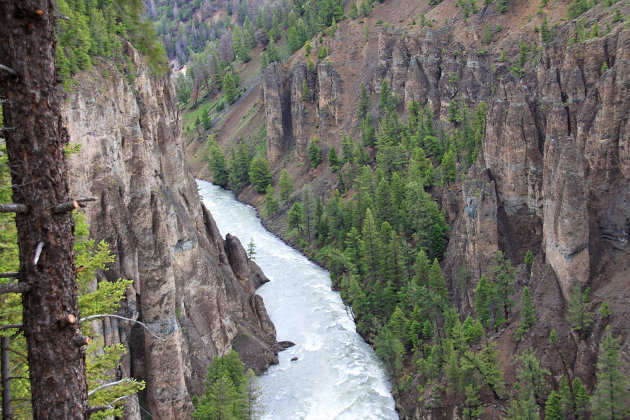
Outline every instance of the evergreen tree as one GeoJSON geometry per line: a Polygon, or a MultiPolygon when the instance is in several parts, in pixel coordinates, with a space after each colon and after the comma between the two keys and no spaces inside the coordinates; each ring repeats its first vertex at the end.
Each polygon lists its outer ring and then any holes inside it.
{"type": "Polygon", "coordinates": [[[249,175],[250,163],[251,162],[248,149],[244,142],[240,142],[235,150],[232,150],[233,157],[230,161],[229,174],[229,185],[232,190],[238,193],[247,185],[250,183],[249,175]]]}
{"type": "Polygon", "coordinates": [[[552,390],[547,400],[545,407],[545,420],[564,420],[564,413],[561,406],[561,401],[559,396],[556,391],[552,390]]]}
{"type": "Polygon", "coordinates": [[[209,162],[209,167],[212,173],[212,178],[214,183],[222,187],[227,187],[229,179],[229,174],[226,162],[224,156],[215,140],[211,137],[208,143],[209,154],[208,158],[209,162]]]}
{"type": "Polygon", "coordinates": [[[482,275],[475,292],[475,309],[479,320],[485,328],[489,328],[491,325],[491,316],[490,309],[491,299],[489,287],[486,277],[482,275]]]}
{"type": "Polygon", "coordinates": [[[535,351],[530,348],[515,358],[519,365],[517,368],[517,375],[521,389],[521,395],[527,395],[531,393],[537,400],[541,400],[546,394],[547,389],[546,378],[549,374],[549,371],[541,367],[535,351]]]}
{"type": "Polygon", "coordinates": [[[267,189],[267,188],[271,183],[272,173],[271,175],[269,164],[265,157],[260,156],[255,158],[251,161],[249,173],[250,181],[255,187],[257,192],[264,193],[267,189]]]}
{"type": "Polygon", "coordinates": [[[319,143],[317,139],[313,139],[309,145],[308,154],[309,161],[312,168],[316,168],[321,162],[322,158],[322,152],[318,144],[319,143]]]}
{"type": "Polygon", "coordinates": [[[203,108],[201,112],[201,123],[203,127],[204,130],[209,130],[212,126],[212,121],[206,108],[203,108]]]}
{"type": "Polygon", "coordinates": [[[597,420],[621,419],[626,418],[630,415],[630,409],[627,404],[630,394],[626,389],[628,381],[626,377],[621,371],[624,362],[620,359],[620,349],[619,340],[613,338],[609,327],[607,327],[606,335],[600,346],[600,355],[597,364],[597,383],[593,394],[592,403],[592,419],[597,420]]]}
{"type": "Polygon", "coordinates": [[[226,99],[229,104],[233,103],[236,98],[236,84],[233,75],[227,73],[223,79],[223,89],[226,99]]]}
{"type": "Polygon", "coordinates": [[[428,278],[428,284],[430,289],[432,290],[446,302],[450,301],[448,290],[446,287],[445,279],[437,259],[436,257],[433,262],[429,271],[428,278]]]}
{"type": "Polygon", "coordinates": [[[504,13],[508,11],[510,6],[509,1],[510,0],[497,0],[497,3],[496,10],[501,13],[504,13]]]}
{"type": "Polygon", "coordinates": [[[350,14],[350,18],[354,20],[355,19],[358,17],[359,13],[357,5],[355,0],[351,0],[350,14]]]}
{"type": "Polygon", "coordinates": [[[383,360],[388,371],[393,378],[396,378],[402,369],[402,361],[404,354],[404,347],[402,344],[394,335],[390,330],[388,326],[384,326],[381,330],[375,340],[376,354],[383,360]]]}
{"type": "Polygon", "coordinates": [[[571,290],[570,297],[568,304],[568,311],[567,320],[571,323],[573,330],[578,332],[580,336],[585,337],[590,333],[590,329],[593,321],[593,312],[590,311],[590,297],[589,299],[590,288],[586,288],[583,293],[580,284],[575,284],[571,290]]]}
{"type": "Polygon", "coordinates": [[[449,185],[456,180],[457,174],[457,168],[454,153],[452,149],[449,149],[444,155],[442,159],[441,165],[442,171],[442,185],[449,185]]]}
{"type": "Polygon", "coordinates": [[[524,258],[524,262],[527,266],[531,267],[531,266],[533,263],[534,257],[532,252],[530,251],[532,250],[528,250],[524,258]]]}
{"type": "Polygon", "coordinates": [[[302,101],[306,102],[310,100],[310,93],[306,79],[305,77],[302,82],[302,101]]]}
{"type": "Polygon", "coordinates": [[[331,171],[334,172],[338,171],[342,163],[338,155],[334,146],[331,146],[328,157],[329,164],[331,168],[331,171]]]}
{"type": "Polygon", "coordinates": [[[279,195],[282,201],[285,203],[287,202],[294,189],[293,181],[287,170],[283,169],[281,173],[280,178],[278,182],[279,191],[279,195]]]}
{"type": "Polygon", "coordinates": [[[304,209],[301,203],[296,202],[292,206],[288,214],[288,222],[289,228],[296,229],[299,236],[303,230],[304,216],[304,209]]]}
{"type": "Polygon", "coordinates": [[[318,52],[318,60],[322,60],[328,56],[328,50],[326,45],[325,44],[321,46],[318,52]]]}
{"type": "Polygon", "coordinates": [[[357,107],[357,119],[362,122],[366,117],[371,107],[370,101],[365,84],[363,84],[361,90],[359,101],[357,107]]]}
{"type": "Polygon", "coordinates": [[[367,208],[362,230],[362,238],[363,248],[361,251],[363,266],[363,270],[370,278],[374,278],[380,264],[379,264],[381,257],[381,245],[379,236],[376,228],[374,219],[371,210],[367,208]]]}
{"type": "Polygon", "coordinates": [[[270,217],[276,213],[279,209],[279,205],[278,201],[275,197],[275,195],[272,188],[269,188],[265,197],[265,211],[266,217],[270,217]]]}
{"type": "Polygon", "coordinates": [[[514,270],[509,259],[506,259],[504,253],[501,251],[497,251],[495,258],[495,265],[492,267],[493,281],[496,287],[498,304],[503,310],[503,316],[506,321],[509,316],[509,310],[513,304],[511,297],[514,292],[515,271],[514,270]]]}
{"type": "Polygon", "coordinates": [[[515,337],[518,341],[521,336],[533,326],[535,319],[535,311],[531,297],[528,287],[525,287],[523,291],[521,302],[521,311],[520,315],[521,321],[518,327],[515,332],[515,337]]]}

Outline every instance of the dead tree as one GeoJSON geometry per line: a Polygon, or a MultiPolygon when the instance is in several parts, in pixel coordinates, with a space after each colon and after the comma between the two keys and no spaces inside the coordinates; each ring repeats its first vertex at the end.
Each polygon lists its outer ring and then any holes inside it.
{"type": "Polygon", "coordinates": [[[20,205],[16,217],[20,255],[19,284],[25,284],[22,295],[23,309],[23,330],[26,337],[34,419],[82,419],[88,416],[88,399],[85,375],[85,355],[80,334],[73,248],[73,231],[74,225],[69,206],[62,204],[70,202],[63,148],[67,141],[67,135],[62,126],[60,112],[61,88],[55,70],[56,45],[54,35],[55,22],[53,0],[0,0],[0,93],[2,97],[5,126],[4,132],[12,177],[13,201],[20,205]],[[76,322],[65,322],[71,314],[76,322]]]}

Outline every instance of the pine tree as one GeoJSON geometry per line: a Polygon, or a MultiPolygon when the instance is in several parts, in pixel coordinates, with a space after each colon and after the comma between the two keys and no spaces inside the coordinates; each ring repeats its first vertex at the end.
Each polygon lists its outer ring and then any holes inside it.
{"type": "Polygon", "coordinates": [[[367,208],[362,230],[362,241],[364,246],[361,251],[363,270],[369,277],[373,279],[378,269],[381,256],[381,245],[379,236],[376,228],[374,219],[371,210],[367,208]]]}
{"type": "Polygon", "coordinates": [[[302,82],[302,101],[306,102],[310,100],[310,93],[306,79],[305,77],[302,82]]]}
{"type": "Polygon", "coordinates": [[[236,86],[233,75],[227,73],[223,79],[223,89],[226,99],[229,104],[233,103],[236,98],[236,86]]]}
{"type": "Polygon", "coordinates": [[[338,155],[334,146],[331,146],[328,157],[329,164],[331,168],[331,171],[334,172],[338,171],[341,165],[341,161],[338,155]]]}
{"type": "Polygon", "coordinates": [[[513,304],[511,297],[514,291],[515,272],[510,260],[505,258],[503,251],[497,251],[495,258],[495,265],[492,267],[493,281],[496,287],[498,301],[498,305],[503,308],[503,315],[505,322],[508,318],[510,309],[513,304]]]}
{"type": "Polygon", "coordinates": [[[607,327],[606,335],[600,346],[600,355],[597,364],[597,383],[595,387],[592,399],[592,419],[597,420],[621,419],[626,418],[630,415],[630,409],[627,404],[630,393],[626,389],[628,380],[621,370],[623,366],[623,362],[620,358],[620,349],[619,340],[613,338],[609,327],[607,327]]]}
{"type": "Polygon", "coordinates": [[[353,20],[357,18],[359,14],[358,8],[355,0],[351,0],[350,17],[353,20]]]}
{"type": "Polygon", "coordinates": [[[229,173],[226,162],[224,156],[216,142],[212,137],[208,143],[209,154],[208,158],[209,162],[209,167],[212,173],[212,178],[214,183],[222,187],[226,187],[228,185],[229,177],[229,173]]]}
{"type": "Polygon", "coordinates": [[[296,229],[299,236],[303,230],[304,216],[304,209],[301,203],[297,202],[292,205],[292,206],[288,214],[288,224],[289,228],[296,229]]]}
{"type": "Polygon", "coordinates": [[[554,389],[552,390],[547,400],[545,407],[545,420],[564,420],[564,413],[561,406],[561,401],[559,396],[554,389]]]}
{"type": "Polygon", "coordinates": [[[359,121],[363,121],[367,115],[369,111],[371,106],[370,101],[365,84],[363,84],[361,90],[359,101],[357,107],[357,118],[359,121]]]}
{"type": "Polygon", "coordinates": [[[322,158],[322,152],[318,144],[319,143],[317,139],[313,139],[309,145],[308,154],[309,161],[312,168],[316,168],[321,162],[322,158]]]}
{"type": "Polygon", "coordinates": [[[437,258],[435,258],[431,267],[429,271],[428,278],[428,284],[430,289],[432,290],[446,302],[450,302],[449,294],[446,285],[443,273],[439,264],[437,258]]]}
{"type": "Polygon", "coordinates": [[[510,0],[497,0],[497,3],[496,10],[500,12],[500,13],[504,13],[508,11],[510,6],[509,1],[510,0]]]}
{"type": "Polygon", "coordinates": [[[258,193],[264,193],[267,189],[267,188],[271,183],[272,173],[271,175],[269,164],[266,158],[261,156],[257,156],[251,161],[249,173],[249,177],[251,182],[255,187],[258,193]]]}
{"type": "Polygon", "coordinates": [[[533,326],[535,319],[535,311],[529,290],[526,286],[523,291],[521,302],[521,311],[520,315],[521,321],[518,327],[515,332],[515,337],[518,341],[521,336],[533,326]]]}
{"type": "Polygon", "coordinates": [[[318,60],[322,60],[328,56],[328,50],[326,45],[325,44],[321,46],[318,52],[318,60]]]}
{"type": "Polygon", "coordinates": [[[570,299],[568,303],[568,311],[567,320],[571,323],[573,330],[577,331],[582,337],[586,337],[590,333],[590,329],[593,321],[593,312],[590,311],[590,297],[589,299],[590,288],[586,288],[583,293],[580,284],[576,284],[572,289],[570,295],[570,299]]]}
{"type": "Polygon", "coordinates": [[[293,181],[287,170],[283,169],[281,173],[280,178],[278,182],[279,191],[279,195],[282,201],[285,203],[287,202],[294,189],[293,181]]]}
{"type": "Polygon", "coordinates": [[[489,286],[486,279],[485,275],[482,275],[475,292],[475,309],[477,316],[479,320],[485,328],[491,327],[490,298],[491,300],[489,286]]]}
{"type": "Polygon", "coordinates": [[[449,149],[444,155],[442,159],[441,165],[442,171],[442,185],[449,185],[454,182],[457,176],[457,168],[454,153],[452,149],[449,149]]]}
{"type": "Polygon", "coordinates": [[[279,205],[278,201],[275,197],[275,195],[272,188],[268,188],[265,198],[265,211],[266,217],[270,217],[276,213],[279,209],[279,205]]]}
{"type": "Polygon", "coordinates": [[[247,257],[251,260],[255,259],[255,255],[258,253],[255,251],[256,247],[252,237],[251,239],[250,237],[250,241],[247,246],[247,257]]]}
{"type": "Polygon", "coordinates": [[[201,112],[201,123],[203,127],[204,130],[209,130],[212,126],[212,121],[209,115],[207,108],[203,108],[201,112]]]}

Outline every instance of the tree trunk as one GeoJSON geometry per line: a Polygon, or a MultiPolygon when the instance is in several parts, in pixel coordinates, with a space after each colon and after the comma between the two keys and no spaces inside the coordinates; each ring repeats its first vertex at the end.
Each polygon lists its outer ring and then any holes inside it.
{"type": "Polygon", "coordinates": [[[60,107],[61,89],[55,73],[55,49],[53,0],[0,0],[0,63],[18,72],[16,77],[0,70],[0,92],[4,101],[5,135],[13,185],[13,201],[29,206],[29,213],[17,213],[16,218],[20,256],[19,282],[29,282],[32,286],[23,296],[23,327],[27,344],[34,419],[84,419],[88,405],[85,372],[85,352],[76,338],[81,335],[78,322],[69,324],[57,321],[71,314],[79,320],[73,249],[73,220],[70,212],[54,213],[53,209],[57,204],[69,201],[63,145],[67,142],[67,135],[61,124],[60,107]]]}

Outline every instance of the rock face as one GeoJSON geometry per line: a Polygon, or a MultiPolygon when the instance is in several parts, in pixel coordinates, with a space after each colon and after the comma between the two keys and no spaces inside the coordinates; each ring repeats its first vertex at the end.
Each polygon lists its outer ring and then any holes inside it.
{"type": "MultiPolygon", "coordinates": [[[[107,65],[82,76],[79,85],[65,103],[64,115],[71,140],[82,144],[80,153],[71,157],[71,190],[78,196],[97,196],[98,202],[87,209],[86,213],[93,237],[108,242],[117,259],[106,277],[134,279],[134,284],[128,289],[123,315],[141,320],[164,340],[155,339],[141,328],[126,323],[107,320],[104,324],[107,343],[121,342],[129,346],[131,352],[124,362],[122,374],[146,380],[146,389],[140,396],[154,419],[185,419],[192,410],[191,396],[202,392],[206,368],[213,357],[227,352],[233,346],[242,351],[245,363],[261,372],[271,363],[277,363],[277,352],[280,348],[275,342],[275,329],[267,314],[261,297],[254,294],[255,289],[268,280],[256,264],[247,259],[244,249],[236,237],[222,238],[211,215],[200,202],[196,184],[187,167],[178,106],[171,79],[156,79],[150,75],[136,52],[127,45],[127,53],[138,67],[131,83],[112,66],[107,65]],[[239,337],[249,337],[244,344],[239,337]]],[[[128,409],[127,418],[138,417],[138,406],[128,409]]]]}
{"type": "Polygon", "coordinates": [[[312,136],[316,135],[322,138],[327,138],[331,131],[337,128],[341,114],[342,79],[331,64],[323,62],[318,64],[315,72],[308,72],[305,63],[298,63],[292,71],[288,71],[284,66],[278,63],[273,63],[265,69],[261,78],[262,87],[261,92],[266,117],[267,137],[267,158],[272,166],[277,165],[289,150],[293,149],[295,159],[303,161],[307,160],[307,148],[312,136]],[[306,80],[310,96],[309,101],[304,101],[302,97],[303,80],[306,80]],[[308,117],[308,110],[314,106],[316,121],[308,117]],[[311,98],[315,98],[314,104],[306,104],[311,102],[311,98]]]}
{"type": "MultiPolygon", "coordinates": [[[[630,131],[630,30],[620,24],[612,25],[609,33],[575,44],[575,22],[559,23],[552,43],[529,52],[522,78],[510,72],[509,66],[517,61],[520,43],[531,45],[535,40],[533,31],[516,31],[491,44],[486,51],[479,49],[479,28],[494,18],[483,11],[464,30],[448,24],[439,29],[425,28],[416,33],[395,29],[378,29],[364,49],[346,43],[341,49],[330,48],[330,63],[317,66],[316,113],[291,112],[291,121],[282,124],[294,133],[304,132],[310,126],[329,127],[330,137],[320,136],[324,147],[337,144],[342,127],[355,138],[360,137],[355,114],[361,84],[365,84],[374,101],[384,79],[401,101],[400,110],[412,99],[429,108],[445,123],[449,103],[463,101],[472,107],[485,100],[487,107],[485,131],[479,160],[467,172],[461,191],[436,190],[449,219],[451,234],[443,269],[454,291],[458,267],[465,263],[472,273],[468,293],[454,296],[454,302],[465,312],[472,310],[476,280],[488,269],[497,250],[503,250],[516,267],[529,249],[537,256],[529,274],[524,266],[519,267],[519,286],[528,285],[537,303],[538,321],[528,344],[545,349],[551,327],[563,332],[560,340],[575,373],[591,379],[604,323],[598,323],[588,341],[574,335],[565,319],[565,303],[574,285],[591,286],[594,306],[606,300],[615,314],[610,321],[614,334],[622,337],[622,346],[629,346],[625,321],[630,294],[630,131]]],[[[297,65],[294,71],[275,67],[265,73],[270,88],[286,81],[301,82],[304,71],[297,65]]],[[[417,397],[400,404],[402,417],[429,418],[436,415],[417,405],[417,397]]],[[[363,27],[351,23],[341,24],[335,37],[351,39],[363,27]]],[[[597,7],[584,16],[589,25],[597,18],[601,24],[611,16],[605,9],[597,7]]],[[[277,115],[273,100],[265,101],[266,115],[277,115]]],[[[548,355],[541,356],[548,367],[558,366],[548,355]]],[[[286,150],[293,144],[302,140],[284,138],[286,150]]],[[[309,183],[322,174],[315,171],[309,174],[309,183]]],[[[395,10],[397,2],[388,5],[395,10]]]]}

